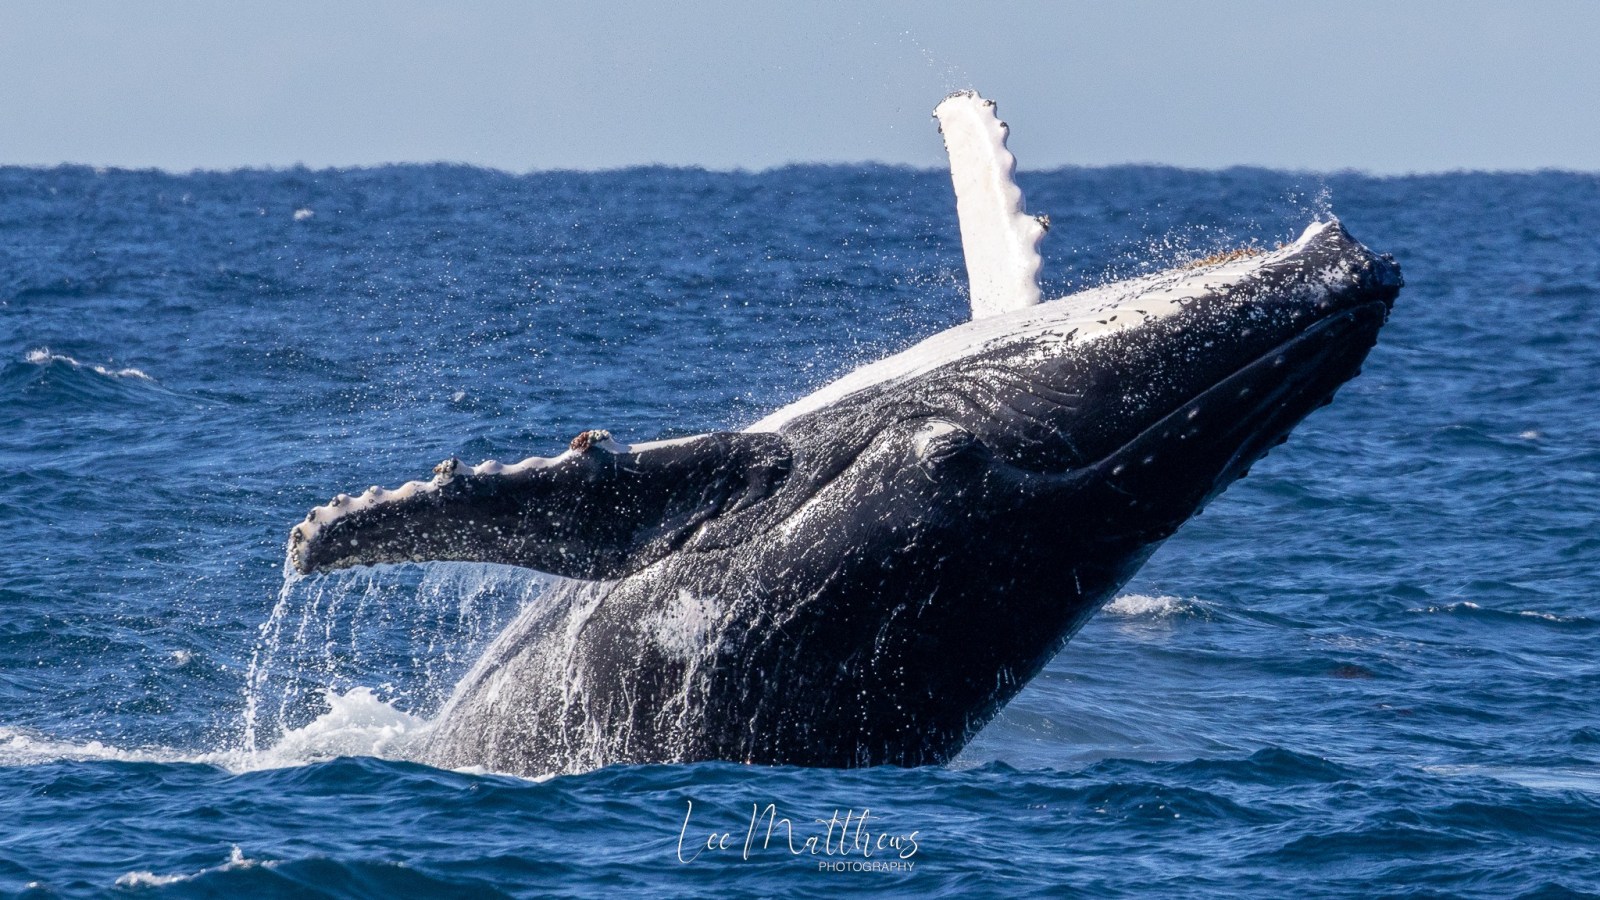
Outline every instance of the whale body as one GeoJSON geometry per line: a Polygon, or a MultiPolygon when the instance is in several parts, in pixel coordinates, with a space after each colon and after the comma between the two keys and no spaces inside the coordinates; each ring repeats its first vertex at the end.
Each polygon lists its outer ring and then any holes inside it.
{"type": "MultiPolygon", "coordinates": [[[[1396,263],[1361,246],[1338,221],[1318,221],[1290,245],[1111,284],[1044,304],[1023,291],[987,293],[983,315],[852,373],[745,429],[628,446],[603,431],[584,431],[558,456],[472,466],[447,459],[429,480],[346,498],[316,509],[290,534],[289,562],[302,573],[392,562],[462,560],[519,565],[570,578],[514,620],[457,687],[428,737],[425,761],[535,775],[619,763],[719,760],[816,766],[915,765],[947,762],[1014,696],[1170,535],[1358,372],[1403,285],[1396,263]]],[[[1037,264],[1024,259],[994,282],[1026,285],[1037,264]]],[[[1020,195],[994,201],[1020,215],[1020,195]]]]}

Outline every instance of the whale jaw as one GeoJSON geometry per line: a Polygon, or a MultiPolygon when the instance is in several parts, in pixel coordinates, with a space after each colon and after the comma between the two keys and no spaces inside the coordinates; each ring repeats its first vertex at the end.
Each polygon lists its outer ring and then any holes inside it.
{"type": "Polygon", "coordinates": [[[1118,512],[1107,516],[1119,523],[1131,543],[1161,542],[1274,448],[1287,440],[1292,429],[1311,413],[1331,402],[1337,389],[1357,375],[1388,315],[1387,302],[1375,299],[1322,320],[1195,397],[1148,428],[1093,467],[1112,493],[1126,502],[1108,504],[1118,512]]]}

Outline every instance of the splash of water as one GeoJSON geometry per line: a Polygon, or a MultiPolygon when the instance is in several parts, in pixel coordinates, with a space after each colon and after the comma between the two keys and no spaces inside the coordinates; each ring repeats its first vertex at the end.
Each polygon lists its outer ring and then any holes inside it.
{"type": "Polygon", "coordinates": [[[0,727],[0,766],[32,765],[64,761],[105,761],[208,764],[236,773],[319,763],[343,756],[370,756],[391,759],[407,759],[420,739],[426,735],[430,723],[379,699],[370,689],[358,687],[344,693],[328,690],[321,697],[328,709],[303,727],[284,730],[272,746],[262,749],[229,748],[198,752],[159,746],[119,747],[92,740],[81,742],[57,739],[19,729],[0,727]]]}
{"type": "Polygon", "coordinates": [[[517,612],[545,592],[553,579],[521,568],[476,564],[447,564],[427,566],[382,566],[306,578],[287,569],[271,614],[261,625],[245,681],[240,747],[246,768],[353,753],[400,757],[448,696],[456,681],[517,612]]]}
{"type": "Polygon", "coordinates": [[[287,568],[271,612],[260,628],[246,676],[238,745],[199,752],[162,746],[118,747],[96,741],[70,741],[15,728],[0,727],[0,765],[25,765],[71,760],[209,764],[235,772],[305,765],[349,755],[414,760],[455,684],[514,616],[541,612],[535,602],[564,580],[519,568],[479,564],[374,567],[306,578],[287,568]]]}
{"type": "Polygon", "coordinates": [[[252,755],[258,751],[257,734],[257,722],[260,702],[268,670],[265,660],[268,655],[274,655],[281,642],[281,629],[295,585],[301,578],[286,560],[283,582],[276,602],[267,620],[262,623],[247,672],[243,718],[243,750],[252,755]]]}

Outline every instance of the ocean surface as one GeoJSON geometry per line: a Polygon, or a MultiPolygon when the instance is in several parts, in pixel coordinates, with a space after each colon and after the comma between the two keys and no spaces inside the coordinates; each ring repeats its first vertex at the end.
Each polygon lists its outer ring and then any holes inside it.
{"type": "Polygon", "coordinates": [[[1173,539],[952,766],[816,771],[734,765],[620,766],[535,780],[409,763],[406,749],[488,641],[551,580],[516,568],[432,563],[285,581],[287,529],[331,495],[423,477],[443,457],[511,460],[559,451],[578,430],[606,427],[627,443],[744,425],[850,369],[966,319],[964,266],[947,174],[885,167],[795,167],[750,174],[668,169],[516,175],[448,165],[205,173],[0,168],[0,894],[35,896],[774,896],[857,890],[904,896],[1563,897],[1600,893],[1600,175],[1555,173],[1397,178],[1132,167],[1021,173],[1031,209],[1052,215],[1044,271],[1050,296],[1246,244],[1270,246],[1333,212],[1365,243],[1400,260],[1408,283],[1363,375],[1173,539]],[[766,843],[750,817],[770,806],[795,834],[766,843]],[[903,838],[896,852],[856,850],[859,829],[903,838]]]}

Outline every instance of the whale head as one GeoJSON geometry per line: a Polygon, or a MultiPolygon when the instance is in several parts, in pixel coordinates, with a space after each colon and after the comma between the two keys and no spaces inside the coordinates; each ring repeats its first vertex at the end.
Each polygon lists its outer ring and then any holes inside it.
{"type": "Polygon", "coordinates": [[[1358,244],[1337,221],[1313,223],[1297,241],[1272,251],[1238,252],[1219,262],[1184,267],[972,322],[943,332],[896,356],[868,365],[752,426],[754,432],[776,431],[797,443],[899,443],[906,473],[947,469],[958,461],[983,457],[982,480],[1011,478],[1041,486],[1058,481],[1081,493],[1093,484],[1110,499],[1095,510],[1105,528],[1122,527],[1139,536],[1165,536],[1287,435],[1291,428],[1358,372],[1402,286],[1398,265],[1358,244]]]}
{"type": "Polygon", "coordinates": [[[1396,264],[1363,248],[1336,222],[1315,224],[1290,246],[1211,265],[1180,269],[968,323],[855,373],[753,425],[754,433],[781,436],[794,455],[785,490],[803,500],[758,504],[737,516],[737,528],[711,521],[684,550],[729,546],[736,537],[749,540],[750,571],[783,575],[783,602],[734,602],[727,619],[708,694],[729,699],[728,719],[752,724],[704,756],[837,765],[940,762],[951,757],[1114,593],[1164,540],[1358,373],[1403,283],[1396,264]],[[828,702],[807,703],[803,711],[774,700],[770,680],[828,702]]]}

